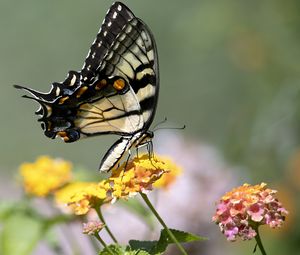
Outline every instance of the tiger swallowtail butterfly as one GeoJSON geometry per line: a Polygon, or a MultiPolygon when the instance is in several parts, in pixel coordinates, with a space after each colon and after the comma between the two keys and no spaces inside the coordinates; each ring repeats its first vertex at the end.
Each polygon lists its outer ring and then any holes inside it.
{"type": "Polygon", "coordinates": [[[40,106],[36,113],[46,136],[53,139],[59,135],[66,143],[74,142],[84,137],[106,134],[116,134],[121,136],[111,147],[104,156],[100,164],[100,171],[109,171],[121,161],[125,153],[133,148],[152,141],[153,133],[149,129],[154,117],[157,104],[159,88],[159,72],[157,51],[154,38],[150,30],[144,22],[138,18],[122,3],[116,2],[111,6],[91,47],[81,71],[70,71],[63,82],[54,82],[49,93],[42,93],[32,89],[17,85],[15,87],[29,92],[32,96],[24,95],[23,97],[32,99],[38,102],[40,106]]]}

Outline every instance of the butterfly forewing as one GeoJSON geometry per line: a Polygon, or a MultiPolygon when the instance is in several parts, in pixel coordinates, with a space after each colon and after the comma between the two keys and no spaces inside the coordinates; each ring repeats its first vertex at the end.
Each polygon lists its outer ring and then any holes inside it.
{"type": "Polygon", "coordinates": [[[116,37],[120,32],[125,25],[134,17],[133,13],[123,4],[119,2],[117,2],[112,5],[108,11],[99,31],[97,36],[92,45],[89,52],[81,71],[81,82],[88,84],[94,81],[96,75],[96,71],[99,67],[102,62],[103,58],[107,52],[110,48],[116,37]]]}
{"type": "Polygon", "coordinates": [[[155,43],[150,31],[147,27],[141,20],[134,18],[124,27],[122,31],[116,39],[112,46],[112,50],[108,52],[104,60],[100,71],[109,77],[114,76],[118,76],[122,77],[128,81],[135,94],[136,98],[140,105],[144,123],[144,128],[148,128],[151,123],[154,116],[158,95],[159,84],[158,69],[157,52],[155,43]]]}

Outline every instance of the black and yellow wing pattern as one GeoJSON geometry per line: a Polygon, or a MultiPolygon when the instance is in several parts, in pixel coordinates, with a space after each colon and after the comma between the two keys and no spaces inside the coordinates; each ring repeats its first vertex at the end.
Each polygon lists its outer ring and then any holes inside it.
{"type": "Polygon", "coordinates": [[[32,96],[22,96],[35,100],[40,104],[40,108],[36,111],[46,136],[52,138],[59,136],[67,143],[73,142],[84,137],[105,134],[116,134],[121,136],[119,140],[113,144],[103,158],[100,167],[100,171],[108,171],[116,165],[130,148],[151,140],[153,134],[148,130],[154,118],[158,98],[159,86],[159,74],[157,52],[154,38],[150,30],[144,22],[138,18],[122,3],[116,2],[111,6],[91,47],[81,71],[69,71],[67,78],[62,82],[53,82],[51,90],[47,93],[42,93],[32,89],[17,85],[14,87],[28,91],[32,96]]]}

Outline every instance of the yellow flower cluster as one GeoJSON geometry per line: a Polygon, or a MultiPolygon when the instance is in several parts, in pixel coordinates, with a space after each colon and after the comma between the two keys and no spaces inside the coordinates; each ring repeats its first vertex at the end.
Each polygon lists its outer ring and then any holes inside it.
{"type": "Polygon", "coordinates": [[[20,167],[20,173],[22,177],[24,189],[25,189],[26,193],[40,197],[44,197],[56,190],[71,180],[72,176],[71,169],[73,165],[69,162],[64,160],[58,159],[53,159],[47,156],[41,156],[33,163],[23,163],[20,167]]]}
{"type": "Polygon", "coordinates": [[[166,172],[152,185],[156,188],[159,188],[168,189],[176,180],[178,176],[182,173],[182,169],[173,162],[172,161],[170,158],[166,157],[160,157],[161,162],[163,162],[166,172]]]}
{"type": "Polygon", "coordinates": [[[94,182],[71,182],[71,164],[66,161],[55,159],[45,156],[41,156],[33,163],[25,163],[20,166],[20,172],[23,178],[24,186],[26,192],[32,195],[44,197],[50,194],[54,194],[54,198],[57,205],[69,209],[74,213],[78,215],[86,214],[91,208],[95,208],[101,205],[121,198],[126,199],[135,195],[140,192],[146,192],[152,190],[153,186],[160,188],[167,188],[176,178],[181,173],[181,169],[174,164],[170,159],[156,156],[150,159],[148,154],[146,154],[126,162],[116,169],[112,170],[111,177],[98,183],[94,182]]]}
{"type": "Polygon", "coordinates": [[[91,182],[77,182],[71,183],[62,188],[55,193],[55,200],[58,205],[67,205],[71,210],[73,212],[77,215],[82,215],[87,213],[90,209],[103,204],[110,201],[110,199],[107,195],[108,186],[104,181],[99,183],[91,182]]]}
{"type": "MultiPolygon", "coordinates": [[[[135,195],[139,192],[144,192],[152,190],[152,187],[155,182],[161,178],[163,174],[170,172],[173,166],[170,161],[166,161],[162,158],[156,156],[150,159],[149,160],[149,155],[145,154],[121,165],[121,166],[113,171],[111,176],[108,181],[112,189],[111,191],[112,195],[115,199],[122,198],[126,199],[135,195]]],[[[162,181],[161,185],[162,187],[164,183],[162,181]]]]}

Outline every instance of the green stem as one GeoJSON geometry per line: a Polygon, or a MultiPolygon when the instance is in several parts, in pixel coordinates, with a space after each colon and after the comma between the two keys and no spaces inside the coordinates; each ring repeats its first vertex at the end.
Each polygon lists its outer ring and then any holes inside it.
{"type": "Polygon", "coordinates": [[[110,229],[107,225],[103,216],[100,206],[95,206],[95,209],[98,216],[101,221],[104,225],[104,227],[111,238],[114,242],[118,244],[118,242],[114,235],[113,234],[110,229]]]}
{"type": "Polygon", "coordinates": [[[158,213],[155,209],[152,204],[148,198],[146,194],[140,192],[140,194],[145,202],[157,219],[164,228],[168,234],[171,239],[176,245],[181,252],[182,254],[187,255],[187,254],[183,247],[178,241],[174,235],[167,226],[158,213]]]}
{"type": "Polygon", "coordinates": [[[102,245],[111,255],[114,255],[113,251],[110,249],[99,235],[100,234],[96,233],[94,235],[95,237],[102,245]]]}
{"type": "Polygon", "coordinates": [[[259,232],[258,227],[259,226],[255,226],[254,229],[256,231],[257,235],[256,234],[255,239],[260,250],[262,254],[263,255],[267,255],[262,243],[259,232]]]}

